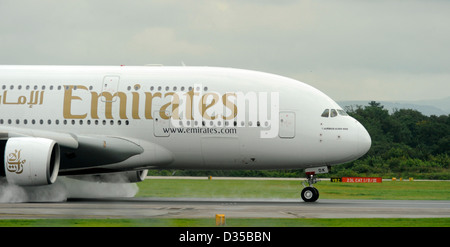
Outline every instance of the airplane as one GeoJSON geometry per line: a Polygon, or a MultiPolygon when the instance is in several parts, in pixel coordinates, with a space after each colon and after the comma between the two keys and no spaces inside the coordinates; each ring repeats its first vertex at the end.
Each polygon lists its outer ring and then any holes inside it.
{"type": "Polygon", "coordinates": [[[53,184],[60,175],[83,180],[94,177],[104,181],[116,174],[122,174],[128,183],[143,181],[149,169],[176,169],[217,170],[242,169],[246,170],[269,169],[304,169],[308,185],[301,191],[301,198],[306,202],[316,202],[320,192],[314,187],[318,174],[328,173],[332,166],[356,160],[365,154],[371,146],[371,138],[366,130],[358,121],[351,117],[332,99],[320,91],[302,82],[278,75],[241,69],[212,67],[131,66],[56,66],[1,65],[0,70],[0,149],[4,154],[0,170],[0,177],[6,178],[7,182],[21,186],[36,186],[53,184]]]}

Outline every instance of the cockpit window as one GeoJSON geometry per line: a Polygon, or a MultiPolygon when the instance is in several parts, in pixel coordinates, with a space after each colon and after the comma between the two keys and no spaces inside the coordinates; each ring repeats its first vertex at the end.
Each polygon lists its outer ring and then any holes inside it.
{"type": "Polygon", "coordinates": [[[331,112],[330,117],[336,117],[338,114],[336,110],[335,109],[331,109],[331,112]]]}
{"type": "Polygon", "coordinates": [[[321,116],[326,118],[331,117],[337,117],[338,115],[343,116],[348,116],[348,115],[344,110],[340,109],[325,109],[321,116]]]}
{"type": "Polygon", "coordinates": [[[344,116],[348,116],[348,114],[343,110],[339,109],[337,110],[339,114],[339,115],[344,116]]]}

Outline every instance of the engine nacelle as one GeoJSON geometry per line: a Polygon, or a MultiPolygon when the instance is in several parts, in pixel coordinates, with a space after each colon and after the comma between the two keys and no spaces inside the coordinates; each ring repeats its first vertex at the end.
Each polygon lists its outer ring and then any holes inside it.
{"type": "Polygon", "coordinates": [[[60,164],[60,149],[58,144],[52,140],[43,138],[27,137],[17,137],[13,138],[9,138],[5,147],[4,162],[4,166],[6,178],[9,183],[25,186],[30,186],[45,185],[54,183],[58,175],[60,164]]]}

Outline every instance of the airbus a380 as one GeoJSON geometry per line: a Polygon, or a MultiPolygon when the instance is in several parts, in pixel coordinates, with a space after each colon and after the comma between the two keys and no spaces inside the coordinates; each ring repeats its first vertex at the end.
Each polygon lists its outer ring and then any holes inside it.
{"type": "Polygon", "coordinates": [[[371,139],[365,128],[355,119],[347,115],[337,103],[320,91],[302,82],[276,75],[253,71],[225,68],[195,67],[133,66],[0,66],[0,149],[4,157],[1,165],[0,176],[6,177],[7,182],[22,186],[35,186],[53,184],[59,176],[70,176],[81,179],[91,176],[107,178],[116,173],[124,175],[130,183],[144,180],[148,169],[249,169],[305,169],[308,183],[301,193],[302,200],[309,202],[318,200],[319,192],[314,186],[317,174],[327,173],[332,166],[358,159],[368,151],[371,145],[371,139]]]}

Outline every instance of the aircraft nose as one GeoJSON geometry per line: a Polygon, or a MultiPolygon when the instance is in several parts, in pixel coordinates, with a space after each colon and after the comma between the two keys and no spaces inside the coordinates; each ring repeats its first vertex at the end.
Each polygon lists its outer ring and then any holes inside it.
{"type": "Polygon", "coordinates": [[[362,124],[360,124],[357,120],[356,122],[357,133],[358,151],[359,155],[362,156],[368,152],[371,146],[371,138],[369,134],[362,124]]]}

